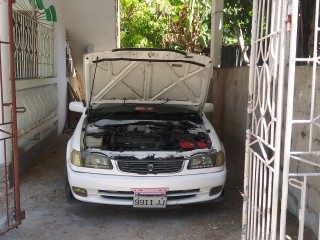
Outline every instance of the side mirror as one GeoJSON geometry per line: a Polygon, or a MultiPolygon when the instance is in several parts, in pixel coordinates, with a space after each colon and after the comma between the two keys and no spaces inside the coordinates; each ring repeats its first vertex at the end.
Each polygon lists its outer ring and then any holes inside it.
{"type": "Polygon", "coordinates": [[[212,113],[214,110],[214,105],[211,103],[205,103],[203,111],[205,114],[210,113],[212,113]]]}
{"type": "Polygon", "coordinates": [[[69,106],[69,110],[74,112],[83,113],[84,109],[85,109],[83,104],[82,102],[72,101],[74,102],[70,102],[69,106]]]}

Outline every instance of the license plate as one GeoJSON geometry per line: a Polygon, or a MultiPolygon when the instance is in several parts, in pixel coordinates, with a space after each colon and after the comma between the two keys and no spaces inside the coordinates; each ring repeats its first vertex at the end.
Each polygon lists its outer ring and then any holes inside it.
{"type": "Polygon", "coordinates": [[[167,198],[166,196],[147,196],[135,195],[133,201],[133,207],[140,208],[166,208],[167,198]]]}

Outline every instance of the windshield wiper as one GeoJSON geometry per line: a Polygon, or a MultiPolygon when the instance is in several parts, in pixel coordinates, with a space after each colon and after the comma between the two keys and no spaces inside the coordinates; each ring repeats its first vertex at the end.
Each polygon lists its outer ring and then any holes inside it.
{"type": "Polygon", "coordinates": [[[89,116],[89,121],[93,121],[105,119],[120,119],[118,120],[127,119],[125,120],[133,119],[138,116],[141,117],[145,118],[148,117],[148,118],[152,115],[156,115],[159,113],[153,112],[144,112],[133,110],[135,111],[121,111],[111,112],[95,113],[91,113],[89,116]]]}
{"type": "Polygon", "coordinates": [[[115,112],[91,113],[88,117],[88,122],[93,122],[99,120],[107,119],[116,120],[169,120],[174,121],[172,120],[180,121],[184,120],[191,121],[195,123],[200,123],[202,122],[200,117],[198,113],[196,112],[172,112],[168,113],[156,112],[151,112],[139,111],[133,110],[135,111],[119,111],[115,112]]]}

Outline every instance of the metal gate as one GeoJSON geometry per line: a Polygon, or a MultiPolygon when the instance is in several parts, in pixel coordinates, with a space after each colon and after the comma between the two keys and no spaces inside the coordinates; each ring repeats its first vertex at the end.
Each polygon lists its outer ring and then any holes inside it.
{"type": "Polygon", "coordinates": [[[312,210],[313,216],[312,221],[317,224],[318,229],[312,229],[318,232],[318,237],[320,240],[319,192],[318,188],[320,180],[320,80],[319,63],[320,65],[319,33],[320,29],[319,16],[319,0],[311,1],[314,6],[312,8],[313,12],[308,18],[313,20],[310,31],[314,38],[310,41],[309,48],[309,57],[304,58],[300,57],[296,57],[298,25],[301,8],[301,3],[297,0],[292,0],[292,27],[290,43],[290,54],[288,74],[288,91],[287,104],[286,127],[284,146],[283,179],[282,184],[281,219],[280,228],[280,239],[285,239],[286,235],[286,224],[288,203],[294,196],[298,209],[297,214],[299,218],[299,225],[298,240],[304,239],[305,216],[308,211],[309,217],[312,210]],[[308,66],[302,77],[297,70],[298,65],[308,66]],[[289,197],[288,192],[292,195],[289,197]]]}
{"type": "Polygon", "coordinates": [[[12,1],[1,2],[1,14],[4,14],[8,16],[8,31],[2,29],[4,33],[0,39],[0,204],[0,235],[19,225],[24,217],[24,211],[21,211],[20,206],[19,170],[18,161],[18,153],[16,112],[15,89],[14,66],[14,57],[13,53],[14,49],[13,40],[12,15],[12,1]],[[9,36],[9,39],[4,39],[4,36],[9,36]],[[4,4],[7,4],[7,9],[4,8],[4,4]]]}
{"type": "Polygon", "coordinates": [[[283,85],[285,62],[285,47],[287,7],[287,0],[260,0],[258,1],[253,1],[253,20],[249,82],[248,117],[246,139],[245,168],[244,191],[243,220],[243,226],[242,239],[254,240],[275,239],[277,234],[278,205],[279,189],[280,161],[282,116],[283,89],[283,85]]]}
{"type": "Polygon", "coordinates": [[[320,71],[318,67],[320,63],[320,52],[319,43],[320,21],[319,16],[320,0],[310,1],[312,13],[307,18],[313,20],[310,31],[313,38],[309,45],[310,51],[308,57],[297,57],[298,33],[301,29],[303,18],[301,13],[304,2],[297,0],[287,1],[273,0],[254,1],[252,41],[250,68],[247,135],[246,144],[244,191],[243,222],[242,239],[279,239],[283,240],[287,239],[286,232],[287,226],[286,222],[288,210],[295,211],[299,219],[298,240],[304,240],[305,218],[308,213],[309,220],[318,223],[313,225],[313,230],[320,234],[319,200],[320,188],[320,83],[320,71]],[[286,46],[290,46],[288,50],[289,60],[289,68],[285,67],[285,54],[286,46]],[[285,68],[286,70],[288,88],[285,95],[283,90],[285,68]],[[286,121],[283,125],[282,110],[286,110],[286,121]],[[277,204],[281,198],[281,215],[277,204]],[[286,32],[290,33],[290,39],[286,40],[286,32]],[[302,70],[297,71],[300,65],[304,66],[302,70]]]}

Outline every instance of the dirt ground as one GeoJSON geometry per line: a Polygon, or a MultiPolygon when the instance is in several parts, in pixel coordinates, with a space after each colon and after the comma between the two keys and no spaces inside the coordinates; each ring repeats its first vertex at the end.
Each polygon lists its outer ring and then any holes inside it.
{"type": "MultiPolygon", "coordinates": [[[[70,205],[65,201],[64,192],[64,179],[65,147],[70,135],[62,134],[53,142],[52,147],[41,155],[37,164],[21,177],[21,204],[26,213],[26,218],[18,228],[13,230],[0,238],[4,240],[45,240],[66,239],[70,240],[105,239],[121,240],[125,239],[142,240],[182,239],[187,240],[205,239],[210,240],[215,239],[232,240],[241,238],[242,198],[241,193],[243,184],[242,175],[237,168],[229,168],[225,198],[223,202],[207,205],[196,205],[170,208],[162,210],[145,210],[122,207],[83,203],[77,203],[70,205]]],[[[290,229],[288,233],[292,239],[296,239],[297,219],[290,217],[290,229]]],[[[308,233],[307,240],[316,238],[308,233]]]]}

